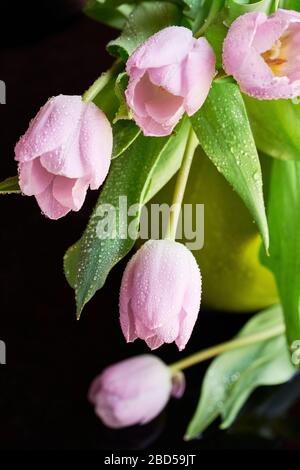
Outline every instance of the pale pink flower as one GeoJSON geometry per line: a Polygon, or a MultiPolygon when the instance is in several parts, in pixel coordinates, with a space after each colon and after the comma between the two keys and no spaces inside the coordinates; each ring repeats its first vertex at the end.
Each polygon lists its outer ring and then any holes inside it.
{"type": "Polygon", "coordinates": [[[185,386],[184,375],[180,372],[176,374],[172,377],[170,369],[157,357],[150,355],[140,355],[115,364],[105,369],[102,374],[95,378],[90,387],[88,394],[88,399],[94,406],[95,412],[106,425],[112,428],[120,428],[138,424],[146,424],[158,415],[166,405],[172,395],[179,399],[184,392],[185,386]]]}
{"type": "Polygon", "coordinates": [[[248,13],[237,18],[231,26],[223,45],[223,63],[225,71],[236,79],[240,86],[242,91],[253,97],[266,100],[282,98],[286,99],[295,97],[300,94],[300,12],[279,9],[272,15],[268,17],[265,13],[260,12],[248,13]]]}
{"type": "Polygon", "coordinates": [[[194,39],[191,30],[184,27],[172,26],[164,29],[155,34],[135,50],[127,61],[126,70],[129,76],[129,83],[126,92],[126,97],[129,108],[132,110],[134,119],[145,135],[154,136],[160,136],[169,135],[182,116],[185,111],[190,117],[202,106],[208,94],[215,72],[215,53],[205,38],[194,39]]]}
{"type": "Polygon", "coordinates": [[[128,263],[123,276],[120,293],[120,321],[122,330],[127,342],[131,342],[138,338],[144,339],[151,349],[156,349],[164,343],[170,343],[175,342],[180,350],[184,349],[190,337],[199,312],[201,295],[201,275],[195,259],[191,252],[182,244],[168,240],[150,240],[144,244],[128,263]]]}
{"type": "Polygon", "coordinates": [[[34,196],[45,215],[52,219],[57,219],[64,216],[71,210],[78,211],[83,205],[88,187],[92,189],[98,189],[106,177],[109,169],[112,149],[112,132],[111,125],[102,111],[94,103],[83,103],[81,96],[70,96],[60,95],[49,99],[32,121],[25,135],[21,137],[15,148],[15,158],[19,163],[19,182],[21,190],[25,195],[34,196]]]}

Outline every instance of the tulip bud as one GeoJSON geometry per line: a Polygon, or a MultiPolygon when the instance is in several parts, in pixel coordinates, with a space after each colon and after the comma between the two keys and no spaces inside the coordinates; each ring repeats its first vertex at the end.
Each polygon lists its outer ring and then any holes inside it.
{"type": "Polygon", "coordinates": [[[144,244],[128,263],[123,276],[120,294],[120,321],[122,330],[127,342],[131,342],[138,338],[144,339],[151,349],[156,349],[164,343],[170,343],[174,341],[180,350],[184,349],[190,337],[199,312],[201,295],[201,275],[195,259],[191,252],[182,244],[169,240],[150,240],[144,244]]]}
{"type": "Polygon", "coordinates": [[[83,205],[88,187],[92,189],[98,189],[105,179],[109,169],[112,150],[112,132],[111,125],[102,111],[92,103],[83,103],[81,96],[70,96],[60,95],[49,99],[32,121],[25,135],[21,137],[15,148],[15,158],[19,163],[19,182],[21,190],[25,195],[34,196],[45,215],[52,219],[57,219],[64,216],[71,210],[78,211],[83,205]]]}
{"type": "Polygon", "coordinates": [[[166,405],[171,395],[173,395],[177,398],[181,397],[184,391],[184,377],[182,373],[177,374],[174,379],[174,394],[173,391],[172,378],[170,370],[159,358],[151,355],[141,355],[123,361],[113,365],[104,370],[101,375],[95,378],[90,387],[88,394],[88,398],[95,408],[95,412],[106,425],[112,428],[120,428],[138,424],[146,424],[158,415],[166,405]]]}
{"type": "Polygon", "coordinates": [[[265,13],[259,12],[248,13],[237,18],[231,26],[224,42],[223,51],[223,63],[225,71],[237,80],[243,92],[258,99],[267,100],[285,98],[294,98],[300,94],[300,67],[299,63],[300,45],[300,13],[295,11],[278,9],[274,14],[268,17],[265,13]]]}
{"type": "Polygon", "coordinates": [[[134,51],[127,62],[126,69],[129,76],[129,83],[126,92],[126,97],[129,108],[133,111],[133,117],[145,135],[154,136],[160,136],[169,135],[182,116],[185,111],[190,117],[201,107],[207,96],[215,73],[215,55],[212,48],[205,38],[194,39],[191,30],[184,27],[172,26],[164,29],[155,34],[134,51]]]}

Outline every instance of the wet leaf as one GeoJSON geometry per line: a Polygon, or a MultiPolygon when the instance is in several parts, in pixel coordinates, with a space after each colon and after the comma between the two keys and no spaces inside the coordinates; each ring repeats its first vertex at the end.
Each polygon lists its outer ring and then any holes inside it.
{"type": "Polygon", "coordinates": [[[226,4],[227,8],[227,17],[225,22],[228,27],[238,16],[251,12],[259,11],[268,14],[272,13],[274,10],[274,0],[262,0],[258,1],[246,0],[227,0],[226,4]]]}
{"type": "Polygon", "coordinates": [[[115,123],[120,120],[130,120],[131,116],[130,111],[127,105],[125,93],[126,89],[127,89],[128,83],[129,78],[126,72],[121,72],[123,73],[120,73],[116,80],[115,85],[115,93],[116,95],[119,100],[119,108],[114,118],[113,122],[115,123]]]}
{"type": "Polygon", "coordinates": [[[221,428],[228,428],[234,420],[249,396],[256,387],[263,385],[273,385],[283,383],[289,380],[295,372],[295,368],[291,364],[283,328],[284,323],[280,306],[275,306],[255,315],[242,329],[236,338],[244,338],[264,332],[278,331],[282,330],[281,334],[269,339],[264,340],[223,353],[212,362],[205,375],[201,391],[200,400],[195,414],[188,428],[186,435],[187,440],[199,436],[216,418],[221,417],[222,421],[221,428]]]}
{"type": "Polygon", "coordinates": [[[260,163],[242,96],[237,85],[221,81],[214,83],[207,99],[202,107],[191,119],[192,124],[199,141],[205,152],[217,168],[240,196],[248,208],[260,231],[266,249],[268,249],[269,241],[268,227],[264,204],[262,176],[260,163]]]}
{"type": "Polygon", "coordinates": [[[268,220],[270,228],[270,256],[266,257],[262,252],[262,261],[274,274],[285,317],[287,336],[289,345],[292,346],[293,342],[300,339],[300,227],[300,162],[292,161],[282,161],[273,159],[269,191],[268,214],[268,220]]]}
{"type": "Polygon", "coordinates": [[[18,178],[18,176],[13,176],[15,177],[10,177],[1,182],[0,183],[0,195],[3,194],[20,194],[21,192],[19,185],[18,178]]]}
{"type": "Polygon", "coordinates": [[[171,137],[159,138],[146,137],[140,134],[130,146],[118,158],[113,160],[109,174],[87,227],[80,241],[68,250],[64,260],[65,274],[71,286],[75,289],[76,295],[77,312],[78,318],[84,306],[103,285],[112,267],[126,255],[133,246],[137,238],[142,205],[145,201],[155,167],[161,156],[175,140],[182,136],[179,132],[175,132],[171,137]],[[105,210],[111,209],[113,232],[108,231],[108,237],[99,234],[99,227],[104,227],[105,210]],[[134,205],[139,205],[131,215],[121,213],[119,196],[127,199],[121,203],[126,203],[128,209],[134,205]],[[129,237],[128,228],[131,232],[129,237]]]}
{"type": "Polygon", "coordinates": [[[172,25],[180,24],[182,15],[179,8],[174,4],[167,2],[152,1],[154,2],[143,2],[136,7],[130,15],[122,33],[118,38],[109,42],[107,46],[108,51],[113,55],[116,56],[120,55],[124,60],[127,60],[128,56],[141,44],[153,34],[166,27],[172,25]]]}
{"type": "Polygon", "coordinates": [[[123,0],[87,0],[83,10],[86,15],[93,19],[102,23],[118,29],[123,29],[128,17],[135,5],[131,0],[126,0],[126,2],[123,0]]]}
{"type": "Polygon", "coordinates": [[[206,38],[213,48],[215,53],[216,59],[216,68],[221,69],[223,65],[222,62],[222,57],[223,43],[228,31],[221,18],[220,21],[214,23],[209,27],[205,33],[206,38]]]}
{"type": "Polygon", "coordinates": [[[122,120],[117,122],[113,125],[113,146],[112,159],[116,158],[123,154],[135,140],[141,132],[140,130],[133,121],[122,120]]]}
{"type": "Polygon", "coordinates": [[[300,5],[299,0],[277,0],[278,4],[279,4],[278,6],[279,8],[295,10],[296,11],[300,11],[300,5]]]}
{"type": "Polygon", "coordinates": [[[249,117],[256,144],[259,150],[273,157],[285,160],[300,160],[300,105],[298,99],[293,100],[278,100],[262,101],[254,99],[248,96],[244,95],[244,99],[249,117]]]}

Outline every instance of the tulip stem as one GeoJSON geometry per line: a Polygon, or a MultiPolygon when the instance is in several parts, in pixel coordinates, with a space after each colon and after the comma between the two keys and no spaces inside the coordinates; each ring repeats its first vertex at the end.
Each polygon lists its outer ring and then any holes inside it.
{"type": "Polygon", "coordinates": [[[116,60],[113,64],[112,67],[105,72],[101,74],[91,86],[83,95],[82,100],[85,102],[89,102],[93,101],[100,91],[109,83],[110,79],[114,77],[118,72],[120,68],[120,60],[116,60]]]}
{"type": "Polygon", "coordinates": [[[173,198],[172,205],[170,212],[169,222],[165,237],[165,239],[174,240],[176,239],[176,233],[183,199],[186,187],[191,166],[195,150],[199,143],[197,138],[192,128],[190,129],[185,150],[183,157],[181,166],[179,170],[175,186],[173,198]]]}
{"type": "Polygon", "coordinates": [[[230,341],[222,343],[207,349],[203,350],[192,355],[173,364],[169,366],[173,374],[179,371],[181,371],[206,360],[214,357],[222,353],[240,348],[278,336],[285,332],[285,328],[284,324],[279,324],[270,329],[251,335],[234,339],[230,341]]]}

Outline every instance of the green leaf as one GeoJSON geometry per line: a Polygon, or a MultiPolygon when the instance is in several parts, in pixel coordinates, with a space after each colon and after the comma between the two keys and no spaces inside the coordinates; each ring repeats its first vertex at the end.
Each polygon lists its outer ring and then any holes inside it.
{"type": "Polygon", "coordinates": [[[296,11],[300,11],[300,5],[299,0],[279,0],[279,8],[295,10],[296,11]]]}
{"type": "Polygon", "coordinates": [[[212,0],[182,0],[182,1],[184,5],[184,14],[192,19],[196,19],[195,18],[200,12],[203,16],[203,21],[204,19],[204,14],[207,14],[209,10],[209,4],[212,0]]]}
{"type": "Polygon", "coordinates": [[[285,100],[278,100],[262,101],[254,99],[244,95],[244,99],[249,117],[256,144],[259,149],[265,153],[273,157],[285,160],[300,160],[300,105],[297,101],[285,100]]]}
{"type": "MultiPolygon", "coordinates": [[[[188,427],[186,438],[191,439],[196,437],[204,431],[219,415],[222,419],[221,429],[229,427],[254,389],[259,386],[280,384],[289,380],[293,375],[295,370],[290,361],[284,334],[279,334],[271,338],[263,340],[223,353],[213,361],[206,372],[202,386],[200,400],[195,414],[188,427]]],[[[283,327],[282,311],[279,305],[263,311],[250,319],[236,338],[244,338],[255,335],[259,335],[265,332],[279,332],[283,327]]]]}
{"type": "Polygon", "coordinates": [[[179,8],[172,3],[159,1],[154,1],[150,2],[143,2],[136,7],[130,15],[122,33],[118,38],[109,42],[107,46],[108,51],[113,55],[116,56],[120,55],[124,60],[127,60],[128,56],[142,43],[153,34],[166,27],[172,25],[180,24],[182,15],[179,8]]]}
{"type": "Polygon", "coordinates": [[[112,267],[126,255],[134,245],[138,232],[138,228],[142,205],[156,164],[161,154],[176,136],[161,138],[144,137],[141,133],[129,148],[118,158],[113,160],[109,174],[88,225],[80,241],[68,251],[65,257],[65,274],[70,284],[75,288],[76,294],[77,313],[79,317],[84,306],[103,285],[112,267]],[[116,209],[115,215],[116,227],[115,237],[100,237],[98,233],[98,224],[103,222],[103,215],[100,211],[104,204],[108,204],[116,209]],[[119,196],[127,196],[127,208],[135,204],[140,204],[139,208],[133,216],[128,216],[125,221],[120,218],[119,205],[119,196]],[[128,236],[126,224],[130,224],[132,236],[128,236]]]}
{"type": "Polygon", "coordinates": [[[268,249],[269,241],[268,227],[264,204],[262,185],[262,174],[258,155],[242,97],[237,85],[217,80],[213,85],[206,101],[202,107],[191,119],[192,124],[201,145],[208,156],[222,174],[238,193],[248,208],[258,227],[262,236],[266,249],[268,249]]]}
{"type": "Polygon", "coordinates": [[[190,28],[193,32],[197,32],[203,26],[208,15],[210,10],[211,4],[211,0],[182,0],[183,6],[183,13],[182,26],[190,28]]]}
{"type": "Polygon", "coordinates": [[[286,338],[282,335],[271,340],[264,342],[262,349],[253,362],[243,374],[242,380],[237,382],[228,399],[224,405],[222,412],[222,416],[223,420],[221,425],[221,429],[227,429],[233,422],[241,409],[255,388],[263,385],[265,386],[278,385],[286,382],[291,379],[295,372],[295,370],[290,361],[290,357],[286,345],[286,338]]]}
{"type": "Polygon", "coordinates": [[[126,120],[120,120],[113,125],[113,144],[112,159],[116,158],[123,154],[126,151],[139,135],[141,132],[140,128],[132,121],[126,120]]]}
{"type": "Polygon", "coordinates": [[[111,78],[107,84],[96,96],[93,101],[106,115],[109,120],[113,122],[115,116],[118,111],[120,104],[119,100],[115,92],[115,84],[117,77],[117,75],[111,78]]]}
{"type": "Polygon", "coordinates": [[[222,60],[222,55],[223,43],[226,36],[228,32],[228,29],[223,22],[221,18],[219,21],[214,23],[209,27],[205,33],[206,38],[213,48],[215,53],[216,59],[216,68],[221,69],[223,65],[222,60]]]}
{"type": "Polygon", "coordinates": [[[123,73],[120,73],[116,80],[115,85],[115,93],[117,97],[119,100],[120,105],[118,110],[114,118],[113,122],[115,123],[119,120],[126,120],[131,119],[131,114],[126,101],[125,92],[127,88],[129,78],[126,72],[121,72],[123,73]]]}
{"type": "Polygon", "coordinates": [[[0,194],[17,194],[21,193],[21,192],[18,181],[18,176],[13,176],[15,177],[10,177],[1,182],[0,183],[0,194]]]}
{"type": "Polygon", "coordinates": [[[251,12],[259,11],[264,12],[268,15],[274,11],[274,0],[262,0],[254,2],[250,0],[226,0],[227,13],[226,24],[228,26],[239,16],[251,12]]]}
{"type": "Polygon", "coordinates": [[[212,23],[220,21],[219,20],[220,17],[224,21],[223,14],[219,15],[220,10],[222,10],[225,4],[225,0],[207,0],[207,1],[203,8],[201,13],[200,11],[196,19],[195,24],[193,30],[197,33],[197,37],[201,36],[208,28],[212,23]],[[200,26],[199,21],[200,16],[201,17],[202,27],[199,29],[200,26]],[[206,3],[209,9],[207,11],[205,7],[206,3]]]}
{"type": "Polygon", "coordinates": [[[223,7],[225,3],[225,0],[182,0],[186,6],[183,10],[184,15],[191,20],[190,22],[190,26],[194,32],[198,32],[199,35],[203,33],[212,22],[216,19],[219,12],[223,7]]]}
{"type": "Polygon", "coordinates": [[[118,29],[123,29],[129,15],[134,7],[132,0],[126,0],[126,2],[123,0],[88,0],[83,10],[86,15],[93,19],[102,23],[118,29]]]}
{"type": "Polygon", "coordinates": [[[288,342],[291,347],[293,341],[300,339],[300,162],[273,160],[269,191],[268,214],[268,218],[270,230],[270,257],[262,256],[262,262],[274,273],[284,312],[288,342]]]}

